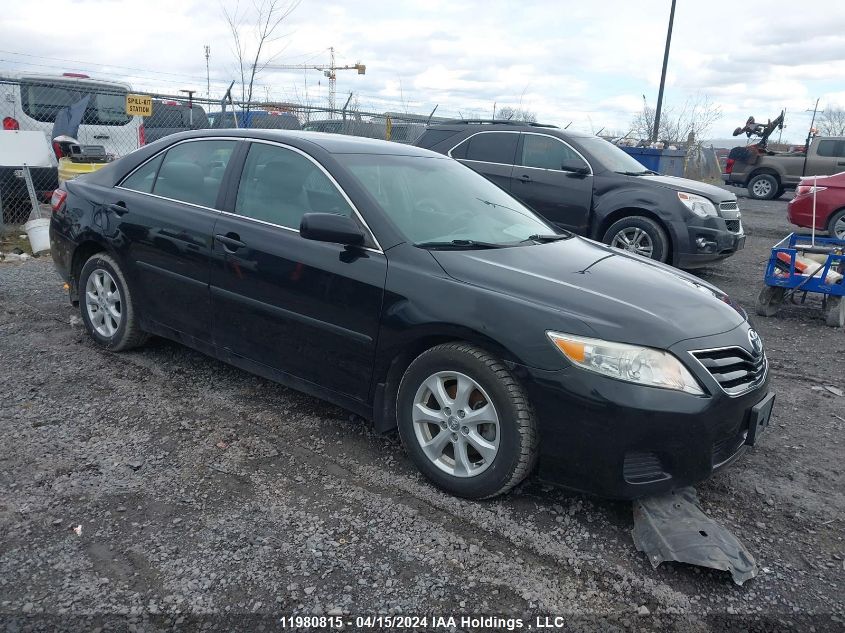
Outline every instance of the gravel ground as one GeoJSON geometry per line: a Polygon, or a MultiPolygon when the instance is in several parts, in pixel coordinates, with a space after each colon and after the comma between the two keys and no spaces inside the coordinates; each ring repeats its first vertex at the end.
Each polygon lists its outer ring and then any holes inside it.
{"type": "MultiPolygon", "coordinates": [[[[0,265],[0,431],[5,439],[0,454],[0,627],[42,628],[162,630],[171,626],[228,628],[279,630],[278,615],[400,614],[437,615],[478,614],[521,617],[523,628],[537,628],[536,615],[562,614],[561,630],[683,629],[688,630],[845,630],[845,480],[843,463],[845,400],[823,387],[845,388],[841,372],[832,371],[845,352],[845,334],[824,326],[817,302],[785,308],[776,318],[756,320],[767,346],[778,398],[770,433],[739,462],[697,487],[705,510],[732,530],[756,557],[762,573],[739,588],[726,573],[666,562],[655,571],[631,543],[631,504],[589,498],[529,481],[504,498],[480,503],[454,499],[430,487],[414,469],[395,436],[378,436],[348,412],[251,375],[170,342],[156,339],[138,351],[113,355],[96,347],[82,329],[48,257],[0,265]]],[[[744,252],[700,273],[752,311],[770,245],[788,232],[784,201],[764,202],[740,200],[749,239],[744,252]]],[[[457,618],[454,630],[507,630],[508,623],[466,623],[457,618]]]]}

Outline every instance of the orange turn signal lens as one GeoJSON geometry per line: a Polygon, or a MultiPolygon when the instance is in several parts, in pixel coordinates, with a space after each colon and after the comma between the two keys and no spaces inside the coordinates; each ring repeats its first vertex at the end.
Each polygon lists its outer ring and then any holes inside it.
{"type": "Polygon", "coordinates": [[[586,353],[586,347],[584,343],[558,337],[551,337],[554,343],[567,358],[574,362],[582,363],[585,361],[586,353]]]}

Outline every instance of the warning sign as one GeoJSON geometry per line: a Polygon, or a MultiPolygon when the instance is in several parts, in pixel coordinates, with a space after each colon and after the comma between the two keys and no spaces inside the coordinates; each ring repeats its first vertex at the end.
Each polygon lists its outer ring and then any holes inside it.
{"type": "Polygon", "coordinates": [[[152,97],[143,95],[127,94],[126,101],[126,114],[133,116],[152,116],[152,97]]]}

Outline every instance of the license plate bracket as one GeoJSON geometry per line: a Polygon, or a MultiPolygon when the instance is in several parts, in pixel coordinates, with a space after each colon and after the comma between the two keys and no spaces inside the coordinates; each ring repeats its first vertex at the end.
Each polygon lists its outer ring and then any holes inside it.
{"type": "Polygon", "coordinates": [[[749,413],[748,431],[746,437],[745,444],[750,446],[754,445],[758,437],[768,428],[770,421],[775,398],[775,393],[769,393],[766,397],[752,407],[749,413]]]}

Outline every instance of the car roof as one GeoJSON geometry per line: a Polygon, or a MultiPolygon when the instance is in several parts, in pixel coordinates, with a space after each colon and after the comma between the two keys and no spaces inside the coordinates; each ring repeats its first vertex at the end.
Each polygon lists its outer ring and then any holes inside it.
{"type": "Polygon", "coordinates": [[[434,158],[443,158],[442,154],[405,144],[390,141],[328,133],[294,130],[250,129],[234,129],[202,130],[182,133],[178,136],[180,140],[210,136],[219,137],[252,138],[262,140],[284,142],[304,150],[306,145],[315,145],[332,154],[354,153],[359,154],[385,154],[434,158]]]}
{"type": "Polygon", "coordinates": [[[434,123],[427,126],[427,130],[446,130],[458,132],[465,132],[469,135],[484,131],[512,131],[542,133],[557,136],[563,138],[577,138],[590,137],[590,134],[562,129],[554,125],[533,123],[491,120],[461,120],[442,123],[434,123]]]}

